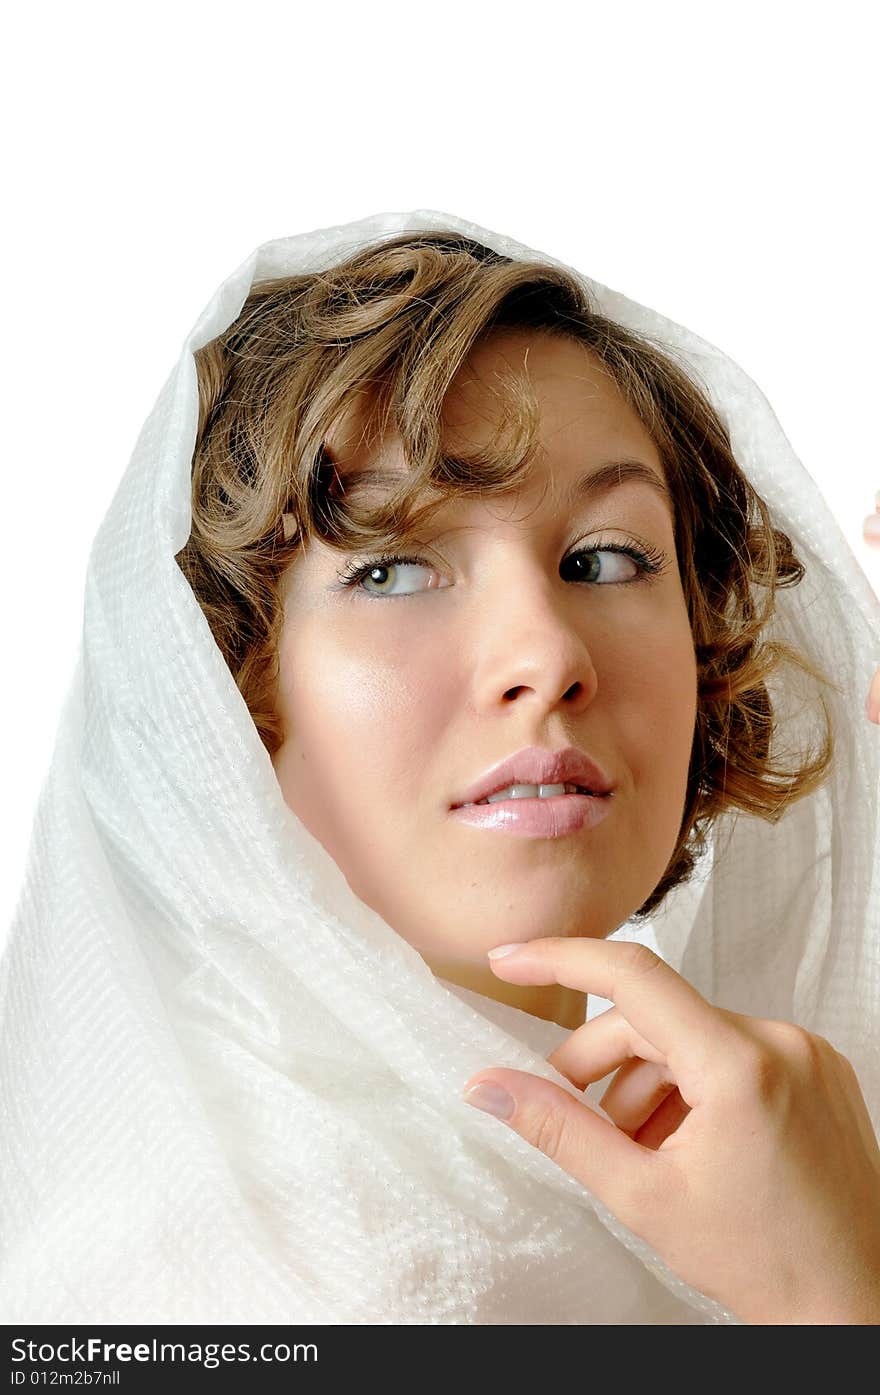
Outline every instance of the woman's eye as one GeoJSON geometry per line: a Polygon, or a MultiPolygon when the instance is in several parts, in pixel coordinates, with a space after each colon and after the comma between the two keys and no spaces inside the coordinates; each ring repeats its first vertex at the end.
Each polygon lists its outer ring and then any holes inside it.
{"type": "MultiPolygon", "coordinates": [[[[570,553],[559,566],[562,579],[592,585],[627,585],[651,577],[664,569],[667,561],[665,554],[656,549],[644,550],[634,544],[627,546],[604,544],[570,553]]],[[[369,596],[400,596],[442,587],[444,583],[435,567],[421,557],[393,556],[377,558],[360,565],[355,565],[339,576],[342,587],[362,590],[369,596]]]]}
{"type": "Polygon", "coordinates": [[[343,584],[352,587],[359,586],[370,595],[397,595],[411,594],[422,590],[435,589],[441,584],[436,569],[422,559],[401,557],[377,559],[357,568],[343,578],[343,584]]]}
{"type": "Polygon", "coordinates": [[[635,579],[639,576],[639,564],[631,555],[621,550],[607,548],[581,549],[566,557],[561,565],[561,575],[566,579],[591,583],[599,582],[607,584],[635,579]],[[566,568],[570,574],[566,576],[566,568]]]}

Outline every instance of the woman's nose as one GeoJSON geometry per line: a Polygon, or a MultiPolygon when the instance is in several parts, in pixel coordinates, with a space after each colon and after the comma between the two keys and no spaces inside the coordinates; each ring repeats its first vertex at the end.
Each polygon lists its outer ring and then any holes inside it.
{"type": "Polygon", "coordinates": [[[587,625],[582,598],[573,595],[573,588],[562,581],[535,577],[526,585],[480,600],[475,639],[477,653],[473,668],[473,702],[480,711],[487,712],[515,701],[550,710],[561,702],[567,711],[579,710],[593,701],[598,677],[587,636],[587,625]]]}

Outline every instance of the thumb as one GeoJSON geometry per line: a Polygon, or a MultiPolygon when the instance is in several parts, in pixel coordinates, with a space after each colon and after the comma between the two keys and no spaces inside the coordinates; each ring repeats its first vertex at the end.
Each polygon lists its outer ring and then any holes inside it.
{"type": "Polygon", "coordinates": [[[588,1102],[580,1102],[555,1083],[526,1072],[507,1069],[473,1077],[464,1088],[463,1100],[499,1118],[528,1142],[542,1152],[612,1210],[624,1224],[637,1226],[641,1214],[649,1215],[663,1191],[669,1170],[668,1161],[662,1154],[644,1147],[598,1114],[588,1102]]]}

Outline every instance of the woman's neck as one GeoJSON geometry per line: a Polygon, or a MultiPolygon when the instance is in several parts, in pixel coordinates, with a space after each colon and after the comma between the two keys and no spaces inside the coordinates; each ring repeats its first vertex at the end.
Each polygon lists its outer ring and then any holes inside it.
{"type": "Polygon", "coordinates": [[[494,975],[490,968],[457,961],[441,961],[422,954],[435,976],[494,1000],[502,1002],[540,1018],[557,1023],[572,1030],[584,1024],[586,1017],[587,995],[559,984],[537,986],[508,984],[494,975]]]}

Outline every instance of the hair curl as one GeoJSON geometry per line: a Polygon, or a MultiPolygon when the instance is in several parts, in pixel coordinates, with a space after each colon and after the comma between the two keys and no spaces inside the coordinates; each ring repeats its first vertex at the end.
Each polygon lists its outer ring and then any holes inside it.
{"type": "Polygon", "coordinates": [[[403,234],[375,243],[326,271],[256,282],[234,324],[195,354],[200,401],[198,431],[192,466],[192,531],[178,558],[270,755],[278,751],[284,736],[277,708],[278,644],[283,616],[278,583],[303,542],[313,535],[342,550],[386,549],[453,495],[485,496],[517,488],[529,474],[539,419],[534,398],[524,381],[509,382],[503,392],[510,431],[466,458],[441,447],[441,407],[453,378],[476,343],[496,328],[518,328],[568,336],[590,349],[653,438],[674,498],[676,552],[694,640],[698,677],[698,704],[683,819],[668,869],[633,919],[645,918],[692,872],[718,814],[733,807],[776,823],[787,806],[818,789],[828,778],[835,750],[830,716],[823,696],[824,730],[819,754],[800,756],[792,770],[771,763],[770,752],[778,724],[766,682],[784,660],[821,683],[836,686],[796,650],[763,634],[774,609],[776,587],[797,585],[805,573],[788,536],[773,526],[767,507],[736,463],[727,431],[705,394],[660,346],[597,313],[585,284],[569,270],[537,260],[510,260],[457,232],[403,234]],[[381,442],[391,422],[402,443],[407,473],[372,509],[349,499],[324,441],[356,401],[366,401],[365,438],[381,442]]]}

